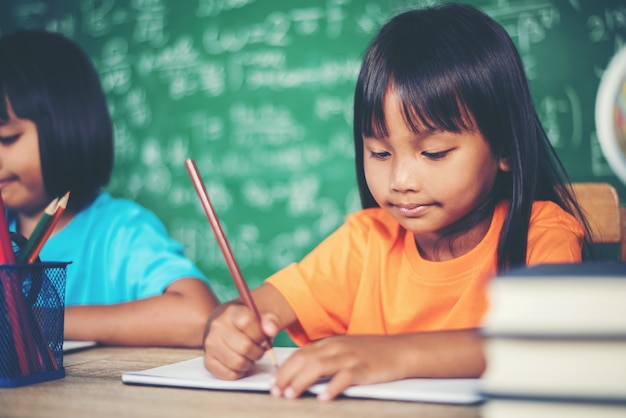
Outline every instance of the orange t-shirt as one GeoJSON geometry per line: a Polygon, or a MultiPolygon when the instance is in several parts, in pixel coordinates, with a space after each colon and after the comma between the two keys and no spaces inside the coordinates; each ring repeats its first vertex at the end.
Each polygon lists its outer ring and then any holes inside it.
{"type": "MultiPolygon", "coordinates": [[[[496,208],[487,234],[477,246],[464,255],[448,261],[436,262],[423,259],[417,249],[413,235],[400,226],[393,217],[380,208],[366,209],[349,216],[345,223],[298,263],[291,264],[267,279],[287,300],[299,320],[287,329],[295,343],[301,345],[327,336],[343,334],[369,334],[386,335],[422,331],[460,329],[478,327],[487,308],[487,294],[486,283],[497,274],[497,244],[508,207],[508,202],[501,202],[496,208]]],[[[527,264],[567,262],[581,262],[583,230],[577,221],[553,202],[539,201],[533,204],[528,239],[527,264]]]]}

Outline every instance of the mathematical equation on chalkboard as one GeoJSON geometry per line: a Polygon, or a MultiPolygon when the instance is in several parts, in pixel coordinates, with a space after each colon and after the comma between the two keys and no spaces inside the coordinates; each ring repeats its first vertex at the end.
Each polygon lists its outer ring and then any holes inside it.
{"type": "MultiPolygon", "coordinates": [[[[154,210],[208,276],[217,277],[216,290],[223,299],[235,296],[228,273],[184,169],[184,159],[195,158],[239,263],[252,286],[259,284],[263,278],[305,254],[341,224],[347,214],[360,208],[355,182],[351,123],[353,91],[363,52],[378,28],[391,16],[401,10],[437,3],[432,1],[392,1],[343,0],[284,2],[253,0],[200,0],[181,3],[170,0],[97,1],[63,0],[40,2],[13,0],[1,5],[0,28],[4,33],[19,27],[39,27],[62,32],[81,44],[94,61],[100,75],[114,121],[116,140],[116,164],[110,192],[133,199],[154,210]]],[[[503,24],[517,45],[525,65],[536,105],[547,133],[575,181],[613,176],[595,139],[593,112],[596,90],[604,68],[626,37],[626,6],[623,1],[543,0],[478,0],[473,2],[503,24]]]]}

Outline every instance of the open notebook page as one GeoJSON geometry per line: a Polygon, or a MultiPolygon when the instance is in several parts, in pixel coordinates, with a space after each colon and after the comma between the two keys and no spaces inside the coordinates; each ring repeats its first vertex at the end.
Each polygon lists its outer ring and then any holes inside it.
{"type": "MultiPolygon", "coordinates": [[[[266,354],[255,366],[249,375],[239,380],[222,380],[215,377],[206,370],[200,357],[168,365],[141,371],[128,372],[122,373],[122,381],[127,384],[133,384],[236,391],[252,391],[269,392],[270,388],[269,379],[275,368],[266,354]]],[[[343,394],[349,397],[405,401],[462,404],[471,404],[480,402],[482,397],[478,394],[479,384],[479,379],[407,379],[398,381],[378,384],[355,386],[348,388],[343,394]]],[[[297,348],[285,347],[274,347],[275,353],[280,365],[297,348]]],[[[321,382],[316,384],[309,388],[309,392],[317,394],[323,390],[325,383],[321,382]]]]}

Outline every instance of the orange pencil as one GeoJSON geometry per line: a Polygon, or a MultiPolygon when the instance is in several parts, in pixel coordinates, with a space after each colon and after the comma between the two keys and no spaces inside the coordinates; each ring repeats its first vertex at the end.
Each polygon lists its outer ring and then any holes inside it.
{"type": "Polygon", "coordinates": [[[35,262],[43,246],[52,233],[53,230],[60,218],[66,208],[69,198],[70,193],[68,190],[59,200],[55,211],[42,234],[39,240],[38,240],[30,253],[26,261],[29,265],[35,262]]]}
{"type": "MultiPolygon", "coordinates": [[[[249,309],[253,311],[259,321],[261,320],[260,315],[237,263],[212,205],[205,187],[195,163],[192,159],[187,159],[185,164],[213,230],[239,293],[245,304],[249,309]]],[[[271,341],[268,336],[266,341],[267,345],[267,350],[275,367],[278,367],[278,365],[271,341]]]]}

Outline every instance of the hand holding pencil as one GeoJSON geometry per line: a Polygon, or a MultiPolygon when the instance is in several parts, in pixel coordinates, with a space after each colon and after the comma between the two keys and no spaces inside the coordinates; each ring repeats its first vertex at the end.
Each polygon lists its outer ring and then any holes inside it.
{"type": "MultiPolygon", "coordinates": [[[[190,176],[215,235],[238,291],[244,303],[254,314],[260,323],[261,319],[260,315],[249,289],[244,279],[224,233],[218,219],[198,170],[193,160],[187,159],[185,164],[190,176]]],[[[278,366],[270,338],[266,338],[265,344],[268,352],[275,367],[279,367],[278,366]]]]}

